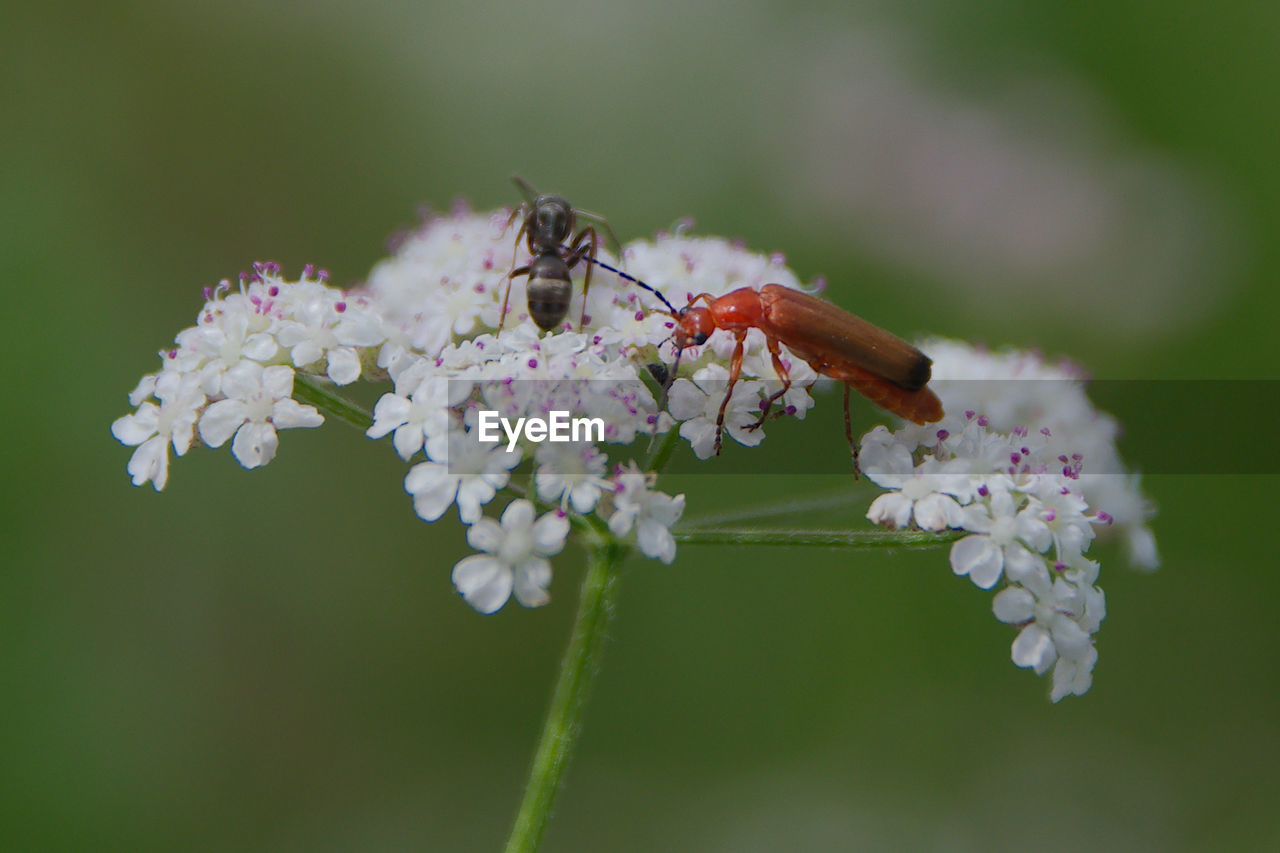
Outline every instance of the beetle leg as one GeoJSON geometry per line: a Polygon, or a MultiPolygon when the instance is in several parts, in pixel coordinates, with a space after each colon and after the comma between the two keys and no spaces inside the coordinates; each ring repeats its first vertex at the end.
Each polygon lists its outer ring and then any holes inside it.
{"type": "Polygon", "coordinates": [[[722,402],[717,416],[714,449],[715,456],[721,452],[723,428],[727,407],[731,399],[734,387],[739,378],[743,357],[745,331],[738,335],[736,347],[731,359],[728,384],[724,398],[722,402]]]}
{"type": "Polygon", "coordinates": [[[781,389],[768,397],[763,401],[761,414],[758,420],[747,426],[748,431],[760,428],[768,418],[773,404],[782,397],[790,389],[792,382],[787,369],[781,360],[778,342],[775,338],[767,337],[766,343],[770,353],[774,369],[782,383],[781,389]]]}
{"type": "Polygon", "coordinates": [[[859,476],[860,470],[858,462],[859,448],[854,442],[850,409],[851,384],[844,383],[844,412],[845,434],[850,449],[853,473],[856,480],[859,476]]]}

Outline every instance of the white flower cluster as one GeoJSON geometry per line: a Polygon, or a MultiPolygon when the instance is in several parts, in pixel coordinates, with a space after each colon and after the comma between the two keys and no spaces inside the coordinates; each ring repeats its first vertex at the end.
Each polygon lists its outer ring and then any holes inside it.
{"type": "MultiPolygon", "coordinates": [[[[259,264],[235,286],[225,280],[207,294],[196,325],[179,333],[173,347],[161,353],[162,369],[143,378],[129,398],[137,410],[112,424],[113,435],[136,449],[127,468],[135,485],[166,486],[171,447],[181,457],[198,441],[214,448],[230,441],[234,457],[248,469],[267,464],[275,455],[280,429],[319,426],[324,419],[318,410],[293,398],[296,375],[340,386],[362,379],[394,383],[374,409],[370,438],[391,435],[395,452],[413,464],[404,482],[419,516],[432,522],[455,504],[478,554],[455,567],[454,581],[467,600],[484,613],[499,609],[512,593],[526,607],[544,603],[551,570],[545,560],[563,546],[570,514],[596,513],[616,536],[632,536],[643,554],[670,563],[676,551],[670,528],[683,511],[683,500],[653,490],[653,477],[632,464],[613,464],[599,442],[485,444],[478,440],[478,411],[491,410],[512,421],[562,411],[604,422],[604,444],[626,445],[672,428],[641,378],[648,363],[671,360],[671,317],[653,310],[656,299],[598,266],[593,271],[585,328],[575,330],[584,264],[575,269],[575,304],[557,333],[542,335],[528,319],[524,278],[512,279],[506,330],[496,334],[508,270],[529,260],[508,210],[481,215],[460,207],[402,238],[393,255],[374,267],[365,286],[348,292],[327,285],[325,272],[308,267],[298,281],[286,281],[276,264],[259,264]],[[535,522],[531,500],[514,500],[496,523],[483,510],[503,490],[556,507],[535,522]],[[527,488],[512,485],[513,474],[527,456],[533,459],[527,488]]],[[[623,262],[630,273],[661,289],[678,306],[696,293],[722,294],[738,287],[799,283],[778,256],[764,256],[724,240],[666,234],[625,247],[623,262]]],[[[689,374],[671,388],[672,410],[698,456],[709,456],[733,338],[722,331],[682,355],[689,374]]],[[[727,422],[728,434],[749,446],[763,441],[764,431],[743,428],[758,416],[760,401],[779,386],[761,336],[753,331],[727,422]]],[[[813,402],[803,388],[815,376],[804,362],[783,353],[797,383],[783,401],[785,411],[802,417],[813,402]]]]}
{"type": "Polygon", "coordinates": [[[1124,533],[1136,566],[1155,569],[1154,539],[1145,523],[1152,511],[1138,489],[1136,478],[1123,472],[1115,446],[1115,421],[1094,409],[1085,395],[1080,371],[1068,365],[1053,367],[1032,353],[986,353],[957,342],[931,341],[922,346],[934,359],[935,389],[949,414],[941,423],[906,427],[894,433],[880,426],[863,437],[859,460],[869,479],[890,491],[873,501],[867,518],[892,527],[916,526],[926,530],[960,529],[970,534],[952,544],[951,569],[985,590],[1005,581],[992,606],[998,620],[1021,627],[1012,647],[1013,663],[1041,674],[1053,668],[1052,701],[1088,691],[1097,654],[1093,639],[1105,614],[1105,599],[1097,584],[1099,564],[1085,556],[1099,526],[1124,533]],[[1122,506],[1125,517],[1103,507],[1122,506]]]}
{"type": "Polygon", "coordinates": [[[315,373],[337,384],[349,384],[361,376],[360,349],[380,344],[384,340],[379,319],[362,300],[353,300],[324,283],[325,274],[308,267],[299,282],[283,282],[276,264],[258,264],[251,275],[242,275],[237,292],[225,281],[208,293],[196,325],[177,334],[174,347],[161,353],[162,371],[144,376],[129,398],[138,411],[113,422],[112,432],[124,445],[138,446],[127,468],[136,486],[150,481],[158,491],[167,483],[170,444],[180,457],[192,446],[196,433],[205,445],[217,448],[231,439],[233,456],[246,468],[260,467],[275,457],[279,429],[320,426],[324,419],[315,408],[292,399],[295,370],[315,373]]]}
{"type": "MultiPolygon", "coordinates": [[[[507,210],[478,215],[460,207],[407,235],[358,290],[342,291],[309,266],[298,281],[285,281],[275,264],[260,264],[235,287],[225,281],[207,295],[196,326],[180,332],[157,373],[144,377],[129,398],[137,410],[112,424],[113,435],[136,449],[127,469],[136,486],[150,481],[158,491],[167,481],[170,448],[181,457],[197,440],[214,448],[230,441],[233,456],[248,469],[273,459],[280,429],[317,426],[324,420],[317,409],[295,399],[295,377],[307,383],[309,401],[326,400],[326,387],[364,380],[393,384],[375,405],[368,437],[385,438],[410,466],[404,485],[420,518],[434,522],[455,505],[475,553],[456,564],[452,580],[465,599],[481,612],[495,612],[512,597],[530,608],[549,601],[550,562],[575,526],[629,538],[644,555],[670,563],[676,554],[671,528],[682,514],[685,498],[656,491],[654,474],[608,452],[676,429],[700,459],[714,453],[717,414],[726,392],[733,334],[719,329],[702,346],[685,349],[663,413],[645,381],[646,365],[673,363],[672,321],[650,294],[602,268],[594,268],[584,327],[578,330],[584,264],[577,267],[573,302],[560,329],[543,335],[528,318],[524,277],[513,280],[504,331],[497,332],[508,271],[530,260],[507,210]],[[542,444],[519,430],[521,420],[545,419],[555,411],[602,423],[604,434],[542,444]],[[494,412],[518,427],[494,443],[482,441],[485,413],[494,412]],[[499,494],[510,498],[498,520],[484,513],[499,494]]],[[[945,341],[923,346],[934,359],[934,386],[950,416],[939,424],[875,430],[863,439],[860,463],[871,479],[892,491],[875,501],[868,517],[888,525],[969,531],[952,549],[952,567],[984,588],[1007,582],[995,603],[998,618],[1024,627],[1014,646],[1014,661],[1042,672],[1054,666],[1054,698],[1088,689],[1095,655],[1092,638],[1104,613],[1095,564],[1084,556],[1099,522],[1124,532],[1136,564],[1154,568],[1157,561],[1145,500],[1115,454],[1115,423],[1092,409],[1074,373],[1023,354],[992,355],[945,341]]],[[[621,265],[681,307],[692,297],[771,283],[800,287],[780,257],[752,253],[731,242],[676,233],[623,247],[621,265]]],[[[746,446],[762,442],[764,429],[752,429],[763,399],[781,387],[759,329],[747,335],[742,372],[726,411],[725,433],[746,446]]],[[[780,356],[794,383],[782,402],[781,411],[802,418],[813,403],[806,389],[817,377],[810,366],[783,348],[780,356]]]]}

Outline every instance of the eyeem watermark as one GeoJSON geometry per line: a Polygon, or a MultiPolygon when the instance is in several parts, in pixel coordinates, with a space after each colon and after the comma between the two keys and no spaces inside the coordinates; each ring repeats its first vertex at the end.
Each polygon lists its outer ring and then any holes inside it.
{"type": "Polygon", "coordinates": [[[497,443],[502,440],[498,431],[499,425],[508,438],[508,453],[514,449],[522,434],[528,440],[535,443],[546,441],[559,442],[604,442],[606,424],[602,418],[570,418],[568,411],[554,410],[549,413],[549,418],[523,417],[517,418],[513,426],[510,420],[491,410],[480,410],[478,424],[478,440],[483,443],[497,443]]]}

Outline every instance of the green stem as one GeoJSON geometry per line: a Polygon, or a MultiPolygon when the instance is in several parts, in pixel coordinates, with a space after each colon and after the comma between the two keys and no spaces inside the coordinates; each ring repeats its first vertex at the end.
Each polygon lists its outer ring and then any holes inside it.
{"type": "Polygon", "coordinates": [[[828,530],[728,528],[701,528],[672,531],[676,542],[697,545],[753,545],[837,547],[854,550],[867,551],[902,548],[911,549],[931,548],[951,543],[964,534],[959,531],[933,533],[921,531],[841,530],[828,530]]]}
{"type": "Polygon", "coordinates": [[[296,374],[294,380],[293,397],[300,402],[312,405],[326,414],[344,422],[364,432],[372,425],[373,421],[371,414],[352,402],[333,392],[328,384],[302,374],[296,374]]]}
{"type": "Polygon", "coordinates": [[[660,473],[665,467],[676,447],[678,436],[678,429],[673,427],[664,435],[650,456],[646,463],[644,470],[660,473]]]}
{"type": "Polygon", "coordinates": [[[505,848],[506,853],[526,853],[537,849],[553,808],[555,797],[574,745],[580,733],[582,713],[586,695],[597,671],[603,643],[616,601],[618,569],[629,549],[606,537],[591,537],[588,541],[588,566],[570,642],[561,664],[561,668],[520,807],[505,848]]]}
{"type": "Polygon", "coordinates": [[[867,496],[855,490],[846,488],[839,491],[814,497],[800,497],[780,502],[776,500],[743,508],[735,508],[719,513],[701,516],[695,519],[685,520],[684,525],[690,529],[763,518],[775,518],[787,515],[815,512],[832,509],[859,502],[867,502],[867,496]]]}

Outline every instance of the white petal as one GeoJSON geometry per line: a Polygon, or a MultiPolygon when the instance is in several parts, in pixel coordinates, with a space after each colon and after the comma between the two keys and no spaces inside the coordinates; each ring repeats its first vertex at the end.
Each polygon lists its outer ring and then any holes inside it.
{"type": "MultiPolygon", "coordinates": [[[[195,423],[199,414],[194,408],[184,412],[173,420],[171,427],[171,443],[178,456],[182,456],[189,450],[194,439],[195,423]]],[[[203,400],[202,394],[199,399],[203,400]]]]}
{"type": "Polygon", "coordinates": [[[246,420],[246,404],[238,399],[225,399],[209,405],[200,419],[198,429],[202,442],[209,447],[219,447],[227,441],[246,420]]]}
{"type": "Polygon", "coordinates": [[[679,430],[679,435],[689,441],[692,449],[698,459],[703,460],[711,458],[714,454],[715,427],[713,422],[705,419],[695,419],[682,423],[679,430]]]}
{"type": "MultiPolygon", "coordinates": [[[[536,554],[546,557],[556,555],[563,549],[570,527],[568,519],[555,512],[549,512],[536,521],[532,527],[533,549],[536,554]]],[[[507,520],[504,514],[504,526],[507,520]]]]}
{"type": "Polygon", "coordinates": [[[131,457],[126,470],[131,475],[133,486],[139,486],[151,480],[156,491],[162,490],[167,482],[168,460],[166,439],[156,436],[137,447],[131,457]]]}
{"type": "Polygon", "coordinates": [[[1044,558],[1015,543],[1004,550],[1004,567],[1005,575],[1010,581],[1025,586],[1037,595],[1042,596],[1048,594],[1051,586],[1048,570],[1044,558]]]}
{"type": "Polygon", "coordinates": [[[629,534],[638,514],[638,508],[629,507],[625,508],[614,505],[615,509],[608,521],[609,530],[617,537],[623,537],[629,534]]]}
{"type": "Polygon", "coordinates": [[[747,417],[739,411],[733,422],[729,422],[728,412],[726,416],[725,432],[741,444],[748,447],[758,446],[765,439],[765,432],[763,427],[752,430],[746,429],[747,425],[754,421],[754,416],[747,417]]]}
{"type": "Polygon", "coordinates": [[[361,363],[355,350],[348,347],[338,347],[329,350],[328,354],[327,377],[338,385],[347,385],[359,378],[361,370],[361,363]]]}
{"type": "Polygon", "coordinates": [[[672,563],[676,554],[676,544],[670,530],[665,526],[651,519],[642,519],[639,524],[637,530],[637,544],[645,555],[659,560],[668,565],[672,563]]]}
{"type": "Polygon", "coordinates": [[[1009,586],[997,594],[993,601],[993,612],[998,620],[1007,624],[1021,624],[1029,621],[1034,617],[1035,603],[1035,597],[1028,591],[1018,586],[1009,586]]]}
{"type": "Polygon", "coordinates": [[[1126,539],[1127,550],[1130,562],[1136,568],[1149,571],[1157,569],[1161,563],[1153,532],[1145,525],[1139,525],[1129,529],[1126,539]]]}
{"type": "Polygon", "coordinates": [[[405,424],[395,430],[393,436],[393,446],[396,452],[403,460],[408,461],[419,450],[423,448],[423,437],[422,430],[415,424],[405,424]]]}
{"type": "Polygon", "coordinates": [[[221,392],[229,398],[244,400],[262,388],[263,368],[254,362],[241,361],[223,373],[221,379],[221,392]]]}
{"type": "Polygon", "coordinates": [[[324,418],[313,406],[302,404],[290,398],[276,400],[272,407],[271,422],[277,428],[314,428],[323,424],[324,418]]]}
{"type": "Polygon", "coordinates": [[[471,474],[459,476],[459,483],[456,497],[460,518],[464,523],[473,524],[481,517],[481,507],[491,501],[496,495],[496,489],[483,476],[471,474]]]}
{"type": "Polygon", "coordinates": [[[947,495],[934,493],[916,502],[914,509],[915,520],[922,529],[936,531],[959,525],[962,517],[961,508],[954,499],[947,495]]]}
{"type": "Polygon", "coordinates": [[[875,524],[888,524],[895,528],[905,528],[910,521],[912,513],[912,502],[897,492],[890,492],[876,498],[868,510],[866,517],[875,524]]]}
{"type": "Polygon", "coordinates": [[[467,540],[469,545],[477,550],[494,554],[500,550],[504,536],[503,528],[496,520],[486,517],[482,517],[472,524],[467,533],[467,540]]]}
{"type": "Polygon", "coordinates": [[[981,588],[989,589],[997,582],[1001,574],[1003,563],[1003,552],[986,535],[973,535],[955,542],[950,553],[950,560],[954,573],[958,575],[968,575],[973,582],[981,588]]]}
{"type": "Polygon", "coordinates": [[[486,554],[468,556],[457,563],[452,573],[452,581],[465,600],[479,612],[489,614],[495,612],[505,604],[510,595],[512,587],[512,572],[495,558],[486,554]]]}
{"type": "Polygon", "coordinates": [[[256,333],[247,338],[241,348],[241,355],[245,358],[260,362],[266,361],[274,357],[278,349],[277,341],[271,335],[264,333],[256,333]]]}
{"type": "Polygon", "coordinates": [[[530,557],[517,567],[514,574],[514,593],[518,602],[526,607],[536,607],[545,605],[551,600],[547,590],[552,578],[551,566],[547,560],[540,557],[530,557]]]}
{"type": "Polygon", "coordinates": [[[504,532],[509,535],[513,532],[526,531],[532,526],[535,513],[533,505],[529,500],[519,499],[509,504],[502,514],[501,522],[504,532]]]}
{"type": "Polygon", "coordinates": [[[1018,667],[1031,668],[1040,676],[1057,660],[1056,650],[1049,634],[1033,622],[1022,630],[1012,644],[1011,655],[1013,661],[1018,667]]]}
{"type": "Polygon", "coordinates": [[[262,374],[262,388],[273,398],[277,399],[291,397],[295,373],[293,369],[286,365],[276,365],[263,369],[262,374]]]}
{"type": "Polygon", "coordinates": [[[369,438],[378,439],[407,423],[411,405],[407,399],[396,394],[386,392],[376,403],[373,412],[373,423],[366,433],[369,438]]]}
{"type": "Polygon", "coordinates": [[[324,354],[324,350],[316,341],[307,339],[302,341],[291,348],[291,360],[293,365],[300,368],[318,362],[324,354]]]}
{"type": "Polygon", "coordinates": [[[143,403],[136,414],[123,416],[114,421],[111,427],[111,432],[116,439],[126,446],[137,446],[156,434],[159,410],[153,403],[143,403]]]}
{"type": "Polygon", "coordinates": [[[1062,617],[1054,622],[1052,629],[1052,638],[1060,656],[1075,660],[1082,658],[1088,649],[1092,647],[1090,635],[1086,632],[1074,621],[1066,617],[1062,617]]]}
{"type": "Polygon", "coordinates": [[[333,330],[334,338],[344,346],[355,347],[368,347],[380,345],[387,338],[382,329],[381,319],[377,315],[363,311],[357,313],[348,311],[333,330]]]}
{"type": "Polygon", "coordinates": [[[425,521],[436,521],[453,502],[457,491],[457,478],[448,473],[446,466],[425,461],[411,468],[405,479],[405,490],[413,496],[414,508],[417,515],[425,521]]]}
{"type": "Polygon", "coordinates": [[[152,395],[156,387],[158,374],[149,374],[142,377],[135,389],[131,391],[128,398],[131,405],[137,407],[145,400],[152,395]]]}
{"type": "Polygon", "coordinates": [[[668,411],[677,420],[684,421],[705,413],[708,401],[708,395],[687,379],[679,379],[671,387],[668,394],[668,411]]]}
{"type": "Polygon", "coordinates": [[[1091,647],[1085,658],[1080,661],[1060,659],[1054,669],[1052,688],[1050,698],[1055,703],[1067,695],[1082,695],[1090,689],[1092,681],[1092,672],[1097,660],[1097,649],[1091,647]]]}
{"type": "Polygon", "coordinates": [[[236,459],[247,469],[252,469],[266,464],[274,458],[278,445],[278,436],[275,428],[270,423],[244,423],[236,433],[232,445],[232,452],[236,459]]]}
{"type": "Polygon", "coordinates": [[[571,487],[569,500],[574,511],[583,514],[590,512],[597,504],[601,495],[601,488],[593,483],[580,483],[571,487]]]}
{"type": "Polygon", "coordinates": [[[895,442],[886,444],[881,441],[867,441],[873,435],[874,431],[863,438],[859,453],[859,466],[869,479],[884,488],[893,488],[900,487],[902,478],[913,471],[913,463],[910,449],[902,444],[895,442]]]}

